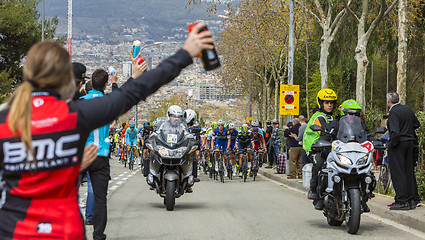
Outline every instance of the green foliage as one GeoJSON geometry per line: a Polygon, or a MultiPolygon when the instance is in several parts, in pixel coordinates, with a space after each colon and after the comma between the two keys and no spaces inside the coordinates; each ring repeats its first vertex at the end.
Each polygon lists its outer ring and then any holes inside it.
{"type": "Polygon", "coordinates": [[[12,89],[12,79],[10,78],[11,70],[11,69],[7,70],[4,70],[0,72],[0,104],[4,102],[7,98],[12,89]]]}
{"type": "Polygon", "coordinates": [[[370,132],[374,132],[376,128],[380,127],[382,117],[384,114],[385,113],[380,110],[374,108],[374,109],[364,111],[366,119],[366,124],[370,132]]]}
{"type": "Polygon", "coordinates": [[[415,172],[417,182],[418,186],[418,193],[421,199],[425,199],[425,172],[424,170],[416,169],[415,172]]]}
{"type": "MultiPolygon", "coordinates": [[[[0,1],[0,68],[1,78],[11,86],[18,84],[22,81],[22,59],[31,46],[41,40],[41,27],[40,16],[37,10],[38,0],[22,0],[18,1],[0,1]]],[[[55,36],[56,27],[58,23],[58,19],[55,17],[49,20],[45,20],[45,39],[53,39],[55,36]]],[[[56,41],[60,43],[64,43],[65,37],[59,37],[56,41]]],[[[2,87],[0,94],[3,96],[8,93],[2,87]]],[[[7,88],[7,90],[12,90],[12,88],[7,88]]]]}
{"type": "Polygon", "coordinates": [[[416,116],[421,124],[421,125],[417,130],[416,128],[416,133],[418,138],[419,146],[419,154],[418,167],[421,171],[425,171],[425,158],[424,160],[425,152],[425,117],[424,112],[417,112],[416,116]]]}

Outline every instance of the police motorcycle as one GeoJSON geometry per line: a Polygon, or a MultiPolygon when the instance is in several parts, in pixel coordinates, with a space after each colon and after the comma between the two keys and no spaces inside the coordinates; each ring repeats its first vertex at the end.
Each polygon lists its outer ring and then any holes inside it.
{"type": "Polygon", "coordinates": [[[187,189],[192,187],[194,183],[194,178],[192,174],[193,160],[193,153],[197,148],[197,140],[187,130],[187,126],[181,118],[174,118],[172,117],[162,123],[160,127],[150,137],[146,146],[151,150],[150,166],[149,173],[147,177],[147,182],[160,196],[164,198],[164,204],[169,212],[174,210],[175,203],[175,199],[183,195],[187,189]]]}
{"type": "MultiPolygon", "coordinates": [[[[322,139],[317,140],[312,146],[313,151],[327,150],[331,149],[328,155],[325,167],[319,173],[319,179],[317,189],[317,193],[320,199],[324,200],[323,214],[327,217],[327,221],[330,226],[340,226],[345,220],[348,233],[352,234],[356,234],[359,229],[360,223],[360,217],[362,213],[370,211],[366,204],[368,200],[374,197],[373,191],[376,185],[375,178],[372,171],[373,165],[372,163],[373,159],[374,144],[379,144],[377,141],[371,142],[367,140],[367,135],[363,129],[361,119],[356,116],[348,115],[340,118],[339,129],[335,140],[331,143],[322,139]]],[[[310,128],[314,131],[327,131],[318,125],[312,125],[310,128]]],[[[383,127],[377,129],[375,133],[383,133],[387,130],[383,127]]],[[[382,144],[378,147],[381,148],[382,144]]]]}

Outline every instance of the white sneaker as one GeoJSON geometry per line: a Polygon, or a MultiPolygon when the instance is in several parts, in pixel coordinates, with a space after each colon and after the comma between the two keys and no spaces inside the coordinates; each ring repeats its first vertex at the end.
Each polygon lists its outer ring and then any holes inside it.
{"type": "Polygon", "coordinates": [[[236,176],[236,172],[233,172],[232,175],[234,178],[236,176]]]}
{"type": "Polygon", "coordinates": [[[218,172],[218,161],[216,161],[215,164],[215,171],[218,172]]]}
{"type": "Polygon", "coordinates": [[[227,175],[227,170],[224,171],[224,176],[227,177],[228,173],[227,175]]]}

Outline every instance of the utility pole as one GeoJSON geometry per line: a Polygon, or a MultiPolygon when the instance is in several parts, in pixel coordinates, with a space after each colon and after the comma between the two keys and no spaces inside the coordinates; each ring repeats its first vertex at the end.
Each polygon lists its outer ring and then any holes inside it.
{"type": "Polygon", "coordinates": [[[46,1],[42,0],[42,20],[41,18],[42,24],[42,36],[41,40],[44,41],[44,37],[45,33],[44,33],[45,31],[44,27],[45,11],[45,2],[46,1]]]}
{"type": "Polygon", "coordinates": [[[72,60],[72,0],[68,0],[68,51],[70,55],[70,56],[72,60]]]}
{"type": "MultiPolygon", "coordinates": [[[[294,34],[295,30],[294,21],[294,0],[289,0],[290,14],[289,33],[289,42],[288,51],[289,49],[288,56],[288,85],[293,85],[293,75],[294,69],[293,71],[294,65],[294,34]]],[[[288,115],[287,120],[287,122],[292,121],[293,117],[292,115],[288,115]]]]}

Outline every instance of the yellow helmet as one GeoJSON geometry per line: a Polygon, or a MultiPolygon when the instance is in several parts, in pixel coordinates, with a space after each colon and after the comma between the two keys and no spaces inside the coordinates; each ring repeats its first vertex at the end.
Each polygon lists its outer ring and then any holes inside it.
{"type": "Polygon", "coordinates": [[[337,95],[332,89],[326,88],[321,90],[320,90],[317,95],[317,105],[319,109],[323,109],[323,101],[334,101],[335,104],[337,99],[337,95]]]}

